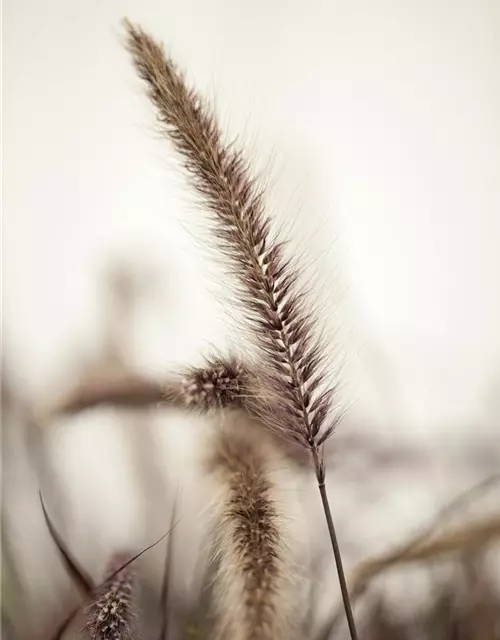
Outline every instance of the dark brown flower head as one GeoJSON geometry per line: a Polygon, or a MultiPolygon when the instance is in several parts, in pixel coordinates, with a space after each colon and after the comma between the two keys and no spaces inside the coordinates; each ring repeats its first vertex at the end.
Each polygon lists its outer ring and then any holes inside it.
{"type": "Polygon", "coordinates": [[[217,357],[206,361],[205,366],[200,368],[192,368],[186,371],[181,381],[181,396],[186,406],[206,411],[221,409],[233,405],[239,405],[245,379],[243,367],[235,360],[224,360],[217,357]]]}
{"type": "Polygon", "coordinates": [[[135,623],[137,612],[137,606],[134,593],[134,575],[129,566],[115,573],[124,563],[121,558],[116,558],[108,569],[107,575],[110,576],[96,592],[92,601],[87,609],[87,629],[92,640],[110,640],[131,639],[137,637],[135,633],[135,623]]]}
{"type": "Polygon", "coordinates": [[[330,411],[335,389],[325,389],[324,347],[317,333],[310,300],[300,285],[299,270],[285,254],[285,243],[279,240],[271,230],[271,219],[266,215],[263,191],[258,186],[242,153],[232,144],[226,144],[210,106],[192,89],[188,87],[182,75],[160,45],[139,27],[127,22],[127,45],[139,76],[145,81],[161,127],[182,159],[184,168],[203,205],[210,212],[214,234],[236,283],[234,294],[243,316],[242,329],[250,334],[259,368],[259,383],[252,391],[254,412],[272,429],[310,449],[317,450],[332,431],[337,420],[330,411]]]}

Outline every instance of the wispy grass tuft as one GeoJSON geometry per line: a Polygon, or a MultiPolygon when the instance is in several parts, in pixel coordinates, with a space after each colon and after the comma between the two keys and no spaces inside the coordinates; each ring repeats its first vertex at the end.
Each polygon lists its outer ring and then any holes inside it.
{"type": "Polygon", "coordinates": [[[127,45],[139,76],[146,81],[149,95],[156,109],[160,124],[182,158],[187,175],[202,202],[212,215],[214,233],[236,283],[235,294],[244,315],[243,331],[250,333],[263,370],[258,372],[263,393],[255,393],[258,411],[265,418],[264,422],[287,437],[320,453],[321,445],[332,432],[338,419],[330,413],[335,389],[325,389],[324,363],[326,351],[320,339],[308,305],[308,297],[298,284],[300,280],[298,270],[285,255],[285,242],[279,240],[271,230],[271,220],[265,213],[264,195],[257,185],[241,152],[232,144],[224,144],[222,133],[208,105],[195,91],[189,88],[173,62],[158,43],[139,27],[126,22],[128,32],[127,45]]]}
{"type": "Polygon", "coordinates": [[[135,576],[130,564],[122,568],[124,558],[115,558],[108,568],[108,577],[95,594],[86,611],[86,629],[92,640],[105,640],[132,639],[138,637],[136,625],[138,611],[137,604],[137,599],[134,592],[135,582],[135,576]]]}
{"type": "Polygon", "coordinates": [[[220,637],[241,640],[278,640],[291,637],[291,623],[286,595],[289,584],[289,577],[287,573],[284,524],[273,495],[274,487],[270,477],[269,460],[265,446],[251,429],[219,428],[208,461],[209,471],[215,475],[220,487],[220,516],[217,523],[219,571],[216,583],[218,612],[218,630],[220,637]]]}
{"type": "MultiPolygon", "coordinates": [[[[84,593],[87,603],[83,608],[86,632],[92,640],[104,640],[135,639],[139,637],[137,628],[138,610],[137,600],[134,588],[136,580],[132,565],[143,555],[158,544],[173,531],[178,522],[173,523],[168,531],[157,540],[133,556],[116,552],[107,568],[104,581],[98,586],[77,563],[59,534],[48,514],[40,490],[39,495],[43,513],[49,532],[59,552],[70,577],[84,593]]],[[[82,611],[82,607],[78,606],[68,613],[56,627],[52,640],[60,640],[77,617],[82,611]]]]}
{"type": "Polygon", "coordinates": [[[340,554],[325,486],[324,443],[332,433],[341,416],[332,410],[337,387],[326,385],[326,348],[320,337],[310,298],[301,286],[299,269],[285,253],[286,243],[272,231],[271,217],[266,215],[264,193],[257,183],[243,154],[234,143],[227,144],[209,104],[190,87],[162,46],[140,27],[125,20],[127,35],[126,43],[138,75],[145,81],[149,96],[155,108],[160,126],[180,156],[189,181],[204,206],[210,213],[213,233],[235,283],[232,293],[242,313],[242,330],[249,335],[259,366],[259,377],[254,379],[248,403],[264,424],[287,440],[292,440],[310,451],[317,478],[332,544],[351,635],[354,640],[357,636],[340,554]]]}
{"type": "Polygon", "coordinates": [[[231,406],[241,406],[241,397],[245,392],[247,376],[241,363],[234,359],[224,359],[215,357],[206,361],[203,367],[186,370],[181,380],[180,389],[177,393],[182,399],[185,406],[198,409],[204,412],[214,410],[219,410],[231,406]]]}

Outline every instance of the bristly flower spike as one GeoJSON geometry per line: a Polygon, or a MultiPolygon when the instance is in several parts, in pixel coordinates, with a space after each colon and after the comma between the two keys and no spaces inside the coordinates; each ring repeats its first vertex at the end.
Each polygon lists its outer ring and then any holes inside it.
{"type": "Polygon", "coordinates": [[[98,590],[87,609],[87,629],[92,640],[122,640],[136,638],[135,626],[137,615],[137,605],[134,592],[134,574],[130,565],[118,571],[123,563],[123,558],[115,558],[108,568],[108,575],[110,576],[98,590]]]}
{"type": "Polygon", "coordinates": [[[149,96],[156,110],[160,126],[182,159],[185,171],[202,204],[210,212],[214,235],[235,281],[234,297],[243,315],[242,329],[250,335],[259,365],[258,383],[250,394],[252,409],[270,429],[288,439],[299,443],[311,452],[334,552],[350,633],[354,640],[357,636],[335,532],[326,493],[323,446],[340,418],[338,414],[332,415],[332,405],[336,389],[326,387],[324,344],[320,339],[305,290],[299,286],[299,270],[285,254],[285,244],[271,231],[271,219],[265,212],[264,193],[258,186],[242,153],[232,144],[224,144],[221,130],[209,105],[192,89],[188,87],[182,75],[158,43],[141,28],[126,21],[127,37],[126,44],[138,74],[146,83],[149,96]]]}

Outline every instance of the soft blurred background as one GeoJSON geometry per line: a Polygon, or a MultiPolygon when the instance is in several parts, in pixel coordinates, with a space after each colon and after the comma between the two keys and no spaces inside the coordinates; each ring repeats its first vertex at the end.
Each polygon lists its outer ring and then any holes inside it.
{"type": "MultiPolygon", "coordinates": [[[[363,558],[381,553],[425,527],[449,500],[500,471],[500,5],[497,0],[347,1],[332,0],[235,2],[228,0],[99,0],[5,0],[3,7],[3,233],[2,402],[3,424],[3,599],[9,606],[4,631],[23,637],[42,636],[75,594],[61,591],[70,585],[41,513],[38,490],[41,486],[52,519],[82,566],[99,581],[108,557],[117,549],[141,550],[167,530],[174,501],[182,515],[174,556],[180,560],[175,582],[179,600],[186,603],[197,580],[205,530],[197,515],[207,502],[196,461],[209,421],[162,407],[156,394],[164,378],[184,364],[198,364],[211,350],[238,348],[220,266],[205,252],[206,234],[166,144],[155,129],[153,113],[122,46],[121,18],[126,15],[162,39],[192,82],[215,101],[224,129],[240,135],[254,164],[268,178],[270,209],[290,234],[298,253],[317,270],[323,318],[345,360],[345,400],[351,408],[331,444],[331,498],[349,574],[363,558]],[[57,408],[89,387],[106,389],[112,384],[124,390],[116,402],[64,414],[57,408]]],[[[404,619],[434,601],[429,572],[420,569],[391,572],[378,588],[404,619]]],[[[307,523],[314,550],[327,549],[319,506],[310,474],[296,471],[300,511],[295,524],[307,523]]],[[[492,481],[474,502],[477,518],[498,518],[499,486],[492,481]]],[[[339,598],[333,574],[322,594],[321,617],[336,607],[339,598]]],[[[164,542],[143,558],[157,588],[164,542]]],[[[486,566],[499,583],[498,552],[486,566]]]]}

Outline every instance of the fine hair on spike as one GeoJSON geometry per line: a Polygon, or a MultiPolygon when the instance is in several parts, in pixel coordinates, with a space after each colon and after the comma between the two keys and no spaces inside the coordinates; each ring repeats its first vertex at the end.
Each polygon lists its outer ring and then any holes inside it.
{"type": "Polygon", "coordinates": [[[220,425],[209,452],[207,462],[208,470],[215,479],[219,487],[217,530],[217,550],[219,569],[215,585],[218,620],[216,637],[235,640],[282,640],[291,638],[292,627],[287,596],[290,580],[287,571],[284,523],[273,496],[274,486],[269,473],[271,448],[267,438],[263,443],[261,431],[253,429],[253,424],[245,424],[243,429],[238,428],[241,424],[232,424],[228,427],[220,425]]]}
{"type": "Polygon", "coordinates": [[[136,638],[137,605],[134,590],[135,575],[130,565],[123,567],[123,558],[115,558],[107,569],[108,577],[95,594],[92,601],[86,609],[86,628],[92,640],[116,640],[136,638]]]}
{"type": "Polygon", "coordinates": [[[126,44],[139,77],[145,82],[162,130],[180,156],[189,181],[211,218],[213,233],[234,279],[233,296],[242,313],[242,329],[250,335],[260,373],[247,401],[263,424],[286,439],[299,443],[310,452],[318,483],[334,555],[351,639],[358,640],[338,543],[326,490],[323,446],[340,419],[340,413],[332,411],[337,386],[327,386],[325,358],[327,351],[320,337],[310,298],[300,284],[300,270],[285,253],[286,243],[271,230],[271,219],[265,212],[264,192],[257,183],[243,154],[234,143],[227,144],[210,105],[190,87],[162,46],[140,27],[126,20],[126,44]]]}
{"type": "Polygon", "coordinates": [[[203,412],[222,409],[240,404],[240,396],[244,393],[245,383],[245,373],[242,365],[235,359],[223,359],[219,357],[215,357],[206,361],[203,367],[187,369],[181,380],[179,393],[184,402],[185,406],[198,409],[203,412]]]}
{"type": "Polygon", "coordinates": [[[321,445],[332,432],[338,418],[329,416],[335,389],[325,389],[324,362],[325,352],[309,310],[307,294],[297,285],[300,280],[298,270],[284,254],[285,243],[277,239],[271,230],[271,219],[265,214],[263,193],[256,183],[242,154],[234,145],[224,144],[222,133],[208,105],[195,91],[189,88],[173,62],[158,43],[139,27],[126,22],[128,33],[127,45],[139,76],[145,80],[161,126],[184,161],[184,167],[192,185],[213,218],[213,230],[221,250],[236,281],[235,294],[245,318],[244,330],[249,329],[258,354],[260,387],[254,394],[255,408],[265,424],[308,448],[316,448],[321,459],[321,445]]]}
{"type": "MultiPolygon", "coordinates": [[[[85,608],[86,629],[93,640],[119,639],[136,638],[135,627],[137,612],[137,607],[133,592],[134,576],[131,565],[144,554],[154,547],[172,532],[179,521],[172,524],[168,531],[157,540],[131,557],[122,553],[115,555],[106,570],[104,582],[100,585],[96,586],[91,577],[86,574],[76,563],[56,529],[49,516],[44,503],[41,491],[39,491],[39,497],[44,517],[50,534],[60,553],[66,568],[71,577],[84,593],[89,603],[85,608]]],[[[60,640],[81,611],[80,606],[72,609],[57,626],[52,636],[53,640],[60,640]]]]}

